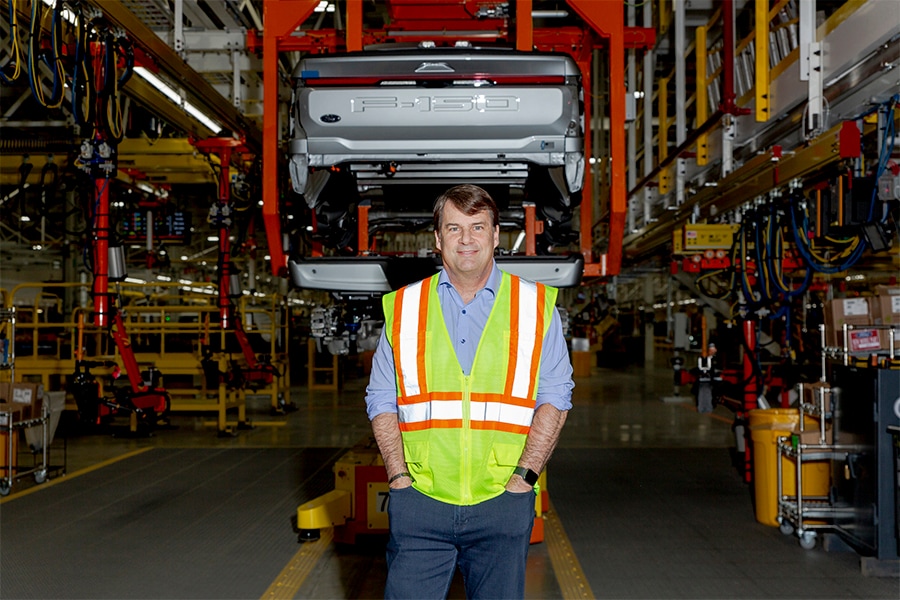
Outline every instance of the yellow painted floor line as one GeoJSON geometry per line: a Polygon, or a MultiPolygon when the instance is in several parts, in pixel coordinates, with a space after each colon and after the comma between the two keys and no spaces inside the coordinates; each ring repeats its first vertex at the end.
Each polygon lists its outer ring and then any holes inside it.
{"type": "Polygon", "coordinates": [[[315,542],[307,542],[302,544],[300,549],[272,583],[262,596],[262,600],[290,600],[295,596],[321,557],[330,546],[333,536],[333,528],[329,528],[320,530],[321,538],[315,542]]]}
{"type": "Polygon", "coordinates": [[[138,455],[153,449],[152,447],[138,449],[79,470],[54,479],[50,479],[42,484],[38,484],[8,496],[0,500],[0,504],[19,498],[74,478],[94,471],[118,462],[138,455]]]}
{"type": "Polygon", "coordinates": [[[569,539],[551,503],[548,511],[545,515],[545,541],[552,566],[564,600],[569,600],[595,597],[593,593],[569,539]]]}

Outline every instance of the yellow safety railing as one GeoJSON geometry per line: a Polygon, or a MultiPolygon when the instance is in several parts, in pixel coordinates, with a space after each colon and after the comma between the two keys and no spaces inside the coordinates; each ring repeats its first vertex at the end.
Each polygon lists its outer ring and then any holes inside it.
{"type": "Polygon", "coordinates": [[[771,99],[770,85],[785,69],[799,58],[799,18],[797,12],[797,0],[779,0],[770,7],[768,0],[754,0],[753,13],[755,26],[752,32],[739,43],[735,51],[736,71],[736,82],[739,78],[744,82],[736,103],[743,106],[754,100],[756,122],[765,122],[769,120],[771,99]]]}
{"type": "Polygon", "coordinates": [[[653,15],[657,25],[660,36],[664,36],[668,31],[673,19],[674,9],[672,0],[659,0],[657,10],[654,10],[653,15]]]}
{"type": "MultiPolygon", "coordinates": [[[[667,158],[668,154],[668,132],[670,125],[670,119],[668,111],[668,99],[669,93],[668,88],[674,73],[671,73],[666,76],[658,79],[658,92],[657,96],[658,106],[658,132],[657,137],[658,151],[657,155],[660,162],[667,158]]],[[[671,167],[662,170],[659,175],[659,195],[667,194],[671,188],[671,167]]]]}
{"type": "Polygon", "coordinates": [[[54,292],[80,288],[90,289],[90,285],[81,283],[29,283],[16,286],[5,296],[5,306],[9,307],[16,306],[17,314],[16,350],[17,354],[17,361],[32,359],[51,359],[60,360],[73,358],[74,334],[77,327],[77,314],[66,315],[63,309],[63,298],[54,292]],[[53,292],[47,291],[49,287],[53,292]]]}
{"type": "MultiPolygon", "coordinates": [[[[796,0],[779,0],[770,7],[769,0],[755,0],[752,6],[755,26],[752,32],[737,43],[734,53],[734,79],[738,105],[744,106],[755,100],[755,117],[758,122],[766,122],[770,116],[770,84],[793,62],[799,58],[798,39],[799,20],[796,14],[796,0]]],[[[717,9],[708,22],[695,30],[696,82],[696,122],[698,126],[709,118],[721,99],[721,79],[724,66],[721,39],[716,39],[710,47],[710,33],[720,27],[721,9],[717,9]]],[[[697,143],[697,163],[702,166],[708,163],[708,132],[699,136],[697,143]]]]}
{"type": "MultiPolygon", "coordinates": [[[[717,78],[722,73],[721,60],[721,43],[717,42],[713,48],[708,48],[708,33],[721,19],[722,11],[720,6],[713,13],[707,23],[695,29],[696,83],[695,91],[696,101],[696,126],[698,127],[707,121],[711,115],[711,108],[717,108],[720,97],[717,78]]],[[[709,158],[708,133],[703,133],[697,138],[696,151],[696,160],[698,165],[702,166],[708,164],[709,158]]]]}

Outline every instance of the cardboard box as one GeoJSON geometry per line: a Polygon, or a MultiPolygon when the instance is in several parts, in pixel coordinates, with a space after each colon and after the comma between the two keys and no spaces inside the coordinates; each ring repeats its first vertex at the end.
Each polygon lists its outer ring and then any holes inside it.
{"type": "Polygon", "coordinates": [[[801,444],[818,444],[822,443],[831,445],[833,442],[833,432],[831,427],[827,426],[825,430],[825,438],[823,443],[821,440],[821,433],[819,427],[809,428],[801,432],[797,431],[792,432],[798,437],[798,442],[801,444]]]}
{"type": "Polygon", "coordinates": [[[900,296],[900,286],[876,285],[873,292],[877,295],[900,296]]]}
{"type": "Polygon", "coordinates": [[[816,383],[804,384],[803,389],[803,395],[802,402],[805,404],[811,404],[817,407],[820,407],[820,398],[824,393],[824,409],[827,413],[831,411],[831,399],[830,384],[821,382],[814,382],[816,383]]]}
{"type": "Polygon", "coordinates": [[[875,324],[894,325],[900,325],[900,295],[894,295],[882,294],[871,298],[872,308],[872,314],[875,324]]]}
{"type": "Polygon", "coordinates": [[[0,385],[0,402],[15,404],[21,408],[21,413],[17,418],[23,420],[40,417],[40,400],[44,392],[42,383],[15,383],[13,384],[5,383],[0,385]]]}
{"type": "Polygon", "coordinates": [[[21,420],[21,412],[23,407],[20,405],[4,402],[0,403],[0,428],[8,428],[9,424],[8,420],[11,416],[14,422],[21,420]]]}
{"type": "Polygon", "coordinates": [[[873,324],[872,315],[868,298],[845,298],[843,299],[835,299],[826,303],[825,310],[826,346],[843,346],[843,324],[852,325],[856,327],[873,324]]]}

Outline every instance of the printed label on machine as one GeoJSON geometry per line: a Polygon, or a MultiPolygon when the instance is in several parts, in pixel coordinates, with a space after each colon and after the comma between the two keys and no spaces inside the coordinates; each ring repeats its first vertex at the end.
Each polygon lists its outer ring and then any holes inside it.
{"type": "Polygon", "coordinates": [[[858,351],[879,350],[881,346],[879,334],[878,330],[855,330],[850,332],[850,351],[858,351]]]}

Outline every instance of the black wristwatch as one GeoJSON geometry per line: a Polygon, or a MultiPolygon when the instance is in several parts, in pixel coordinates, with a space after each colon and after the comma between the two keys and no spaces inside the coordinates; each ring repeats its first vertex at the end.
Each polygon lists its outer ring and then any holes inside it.
{"type": "Polygon", "coordinates": [[[539,474],[525,467],[518,466],[514,469],[513,473],[518,475],[522,477],[524,481],[533,487],[537,483],[539,476],[539,474]]]}

